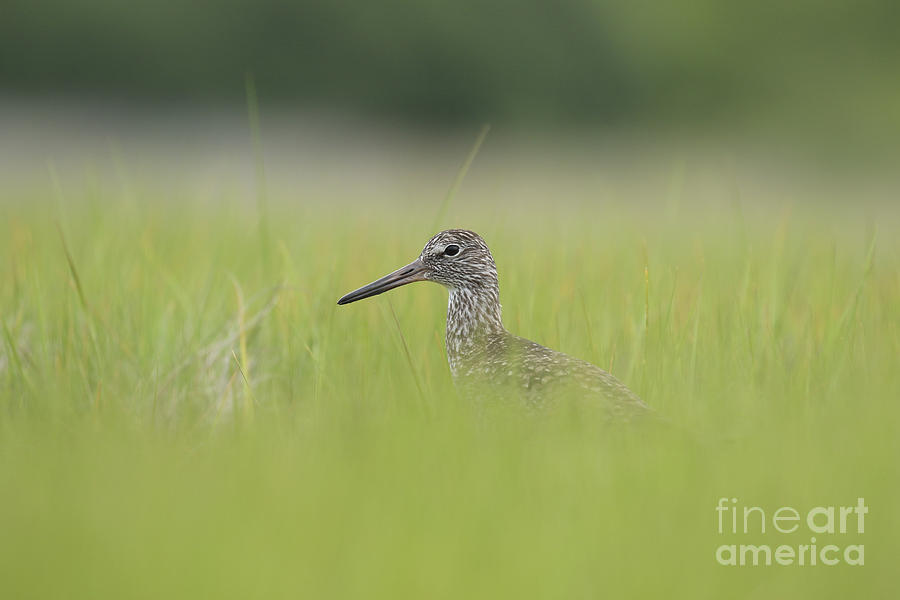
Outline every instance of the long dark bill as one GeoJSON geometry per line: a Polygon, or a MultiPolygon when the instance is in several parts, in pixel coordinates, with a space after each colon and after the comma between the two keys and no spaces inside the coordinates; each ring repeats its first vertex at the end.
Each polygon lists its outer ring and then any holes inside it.
{"type": "Polygon", "coordinates": [[[419,281],[425,280],[424,275],[426,268],[421,259],[417,259],[410,264],[367,285],[347,294],[338,300],[337,305],[343,305],[374,296],[385,292],[400,286],[419,281]]]}

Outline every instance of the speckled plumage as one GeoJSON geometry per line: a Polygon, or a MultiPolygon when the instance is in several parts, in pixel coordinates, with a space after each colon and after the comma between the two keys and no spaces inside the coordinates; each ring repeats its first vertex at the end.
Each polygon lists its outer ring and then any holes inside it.
{"type": "Polygon", "coordinates": [[[636,395],[609,373],[591,364],[514,335],[507,331],[502,324],[497,269],[490,251],[484,240],[473,231],[454,229],[440,232],[427,243],[418,259],[406,267],[343,297],[338,304],[355,301],[413,281],[428,280],[443,284],[449,291],[446,337],[446,349],[452,375],[459,389],[469,396],[478,398],[511,397],[522,398],[530,408],[542,409],[551,407],[563,398],[592,403],[610,419],[627,421],[650,410],[636,395]]]}

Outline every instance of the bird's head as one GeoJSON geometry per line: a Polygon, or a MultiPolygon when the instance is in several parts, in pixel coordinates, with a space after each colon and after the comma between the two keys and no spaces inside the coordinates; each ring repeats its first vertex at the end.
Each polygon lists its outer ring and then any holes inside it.
{"type": "Polygon", "coordinates": [[[408,265],[344,296],[338,302],[339,306],[383,293],[397,287],[418,281],[434,281],[452,289],[476,291],[483,288],[494,288],[497,284],[497,270],[492,256],[484,240],[475,232],[459,229],[453,229],[440,232],[430,239],[417,259],[408,265]]]}

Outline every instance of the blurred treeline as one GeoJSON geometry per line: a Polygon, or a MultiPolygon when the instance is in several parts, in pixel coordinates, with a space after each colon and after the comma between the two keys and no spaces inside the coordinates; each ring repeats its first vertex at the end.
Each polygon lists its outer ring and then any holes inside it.
{"type": "Polygon", "coordinates": [[[560,0],[539,2],[518,0],[319,0],[288,2],[281,0],[160,0],[133,2],[109,0],[5,0],[0,9],[0,81],[5,92],[112,95],[152,102],[242,98],[245,73],[251,73],[268,104],[346,109],[363,113],[451,123],[482,120],[612,124],[655,120],[695,122],[772,119],[780,126],[829,123],[840,136],[862,125],[869,131],[900,130],[900,11],[896,0],[792,0],[788,2],[693,0],[662,2],[560,0]]]}

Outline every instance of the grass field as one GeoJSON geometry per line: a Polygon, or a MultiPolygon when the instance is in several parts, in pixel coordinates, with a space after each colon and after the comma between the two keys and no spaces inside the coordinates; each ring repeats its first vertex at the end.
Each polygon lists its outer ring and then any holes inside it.
{"type": "Polygon", "coordinates": [[[537,419],[512,411],[484,416],[453,390],[442,346],[446,291],[422,283],[352,306],[336,307],[337,297],[411,260],[433,232],[441,189],[424,208],[409,198],[343,198],[318,190],[311,202],[270,187],[265,205],[239,185],[207,193],[177,182],[135,183],[120,178],[48,176],[7,192],[0,206],[0,492],[0,596],[7,598],[458,598],[736,597],[751,598],[889,598],[895,593],[898,544],[900,349],[900,228],[894,206],[824,205],[814,197],[772,198],[724,196],[693,202],[691,185],[639,199],[577,181],[544,202],[490,201],[498,189],[487,184],[459,193],[442,225],[470,227],[485,235],[498,262],[505,322],[510,331],[607,367],[674,425],[671,432],[609,429],[564,415],[537,419]],[[865,566],[720,566],[715,555],[720,544],[810,544],[805,523],[794,533],[718,534],[716,506],[722,496],[772,513],[779,507],[852,506],[863,496],[869,509],[865,531],[816,535],[819,545],[865,544],[865,566]]]}

